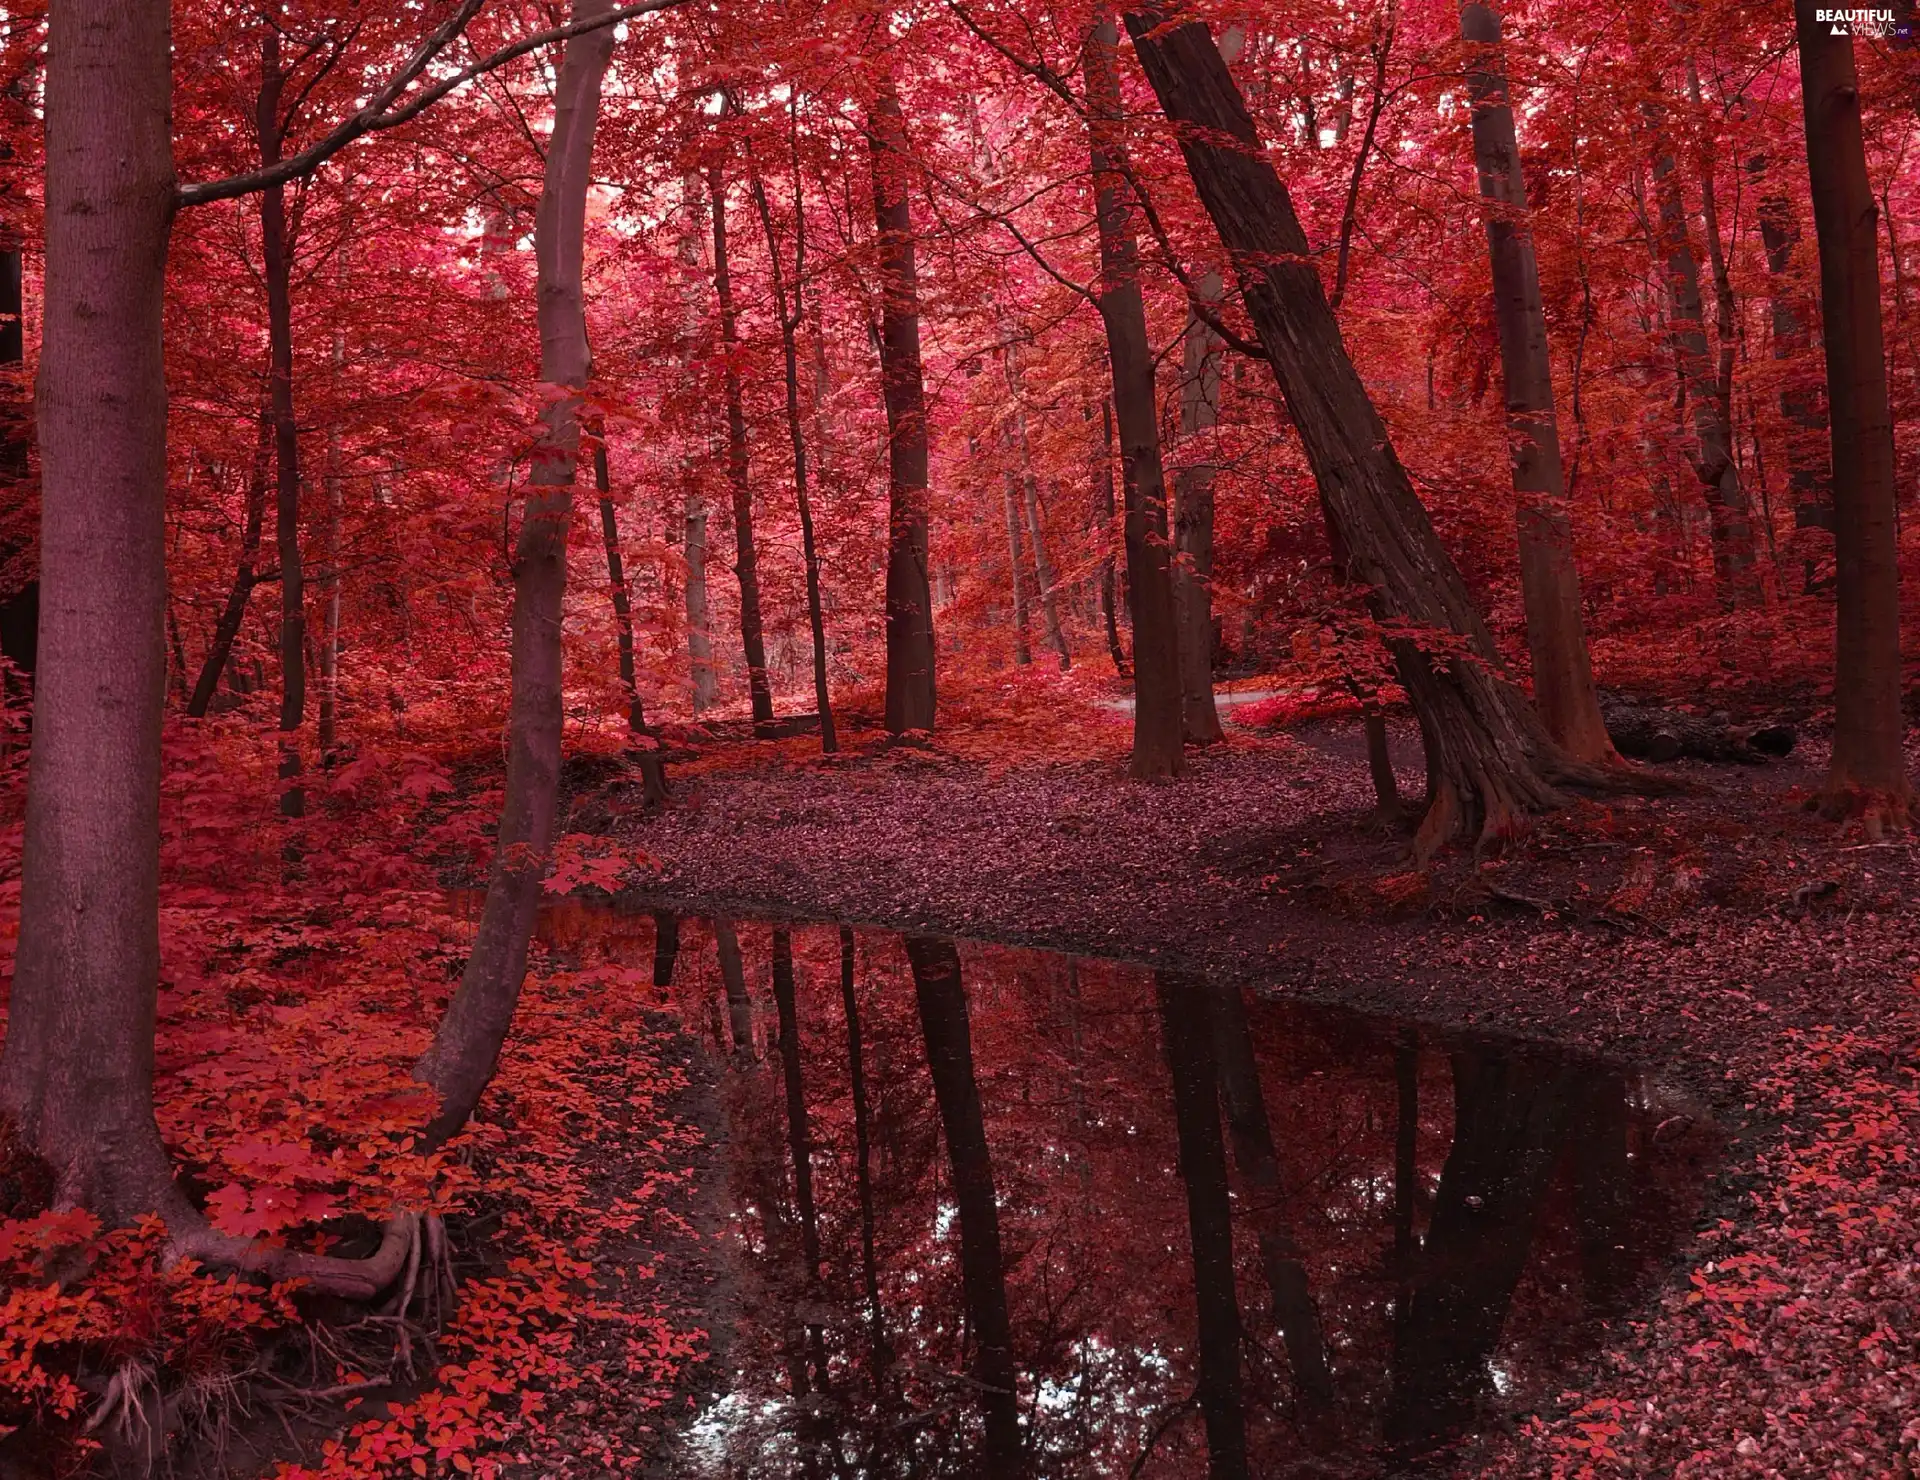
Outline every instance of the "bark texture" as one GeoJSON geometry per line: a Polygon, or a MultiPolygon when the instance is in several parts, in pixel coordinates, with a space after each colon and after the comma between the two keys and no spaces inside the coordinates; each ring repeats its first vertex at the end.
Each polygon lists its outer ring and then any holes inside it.
{"type": "MultiPolygon", "coordinates": [[[[585,211],[602,84],[614,43],[613,28],[605,27],[568,40],[556,84],[555,117],[536,220],[537,304],[542,380],[555,389],[534,454],[514,563],[511,670],[512,689],[504,796],[488,890],[463,979],[415,1073],[442,1096],[427,1135],[436,1142],[455,1134],[471,1113],[493,1072],[517,1003],[555,831],[562,734],[562,629],[567,543],[580,445],[580,410],[590,371],[582,282],[585,211]]],[[[586,20],[609,8],[609,0],[575,0],[574,19],[586,20]]]]}
{"type": "MultiPolygon", "coordinates": [[[[1213,550],[1215,466],[1209,461],[1188,462],[1176,475],[1175,534],[1176,556],[1172,574],[1177,623],[1184,740],[1203,745],[1218,742],[1224,734],[1214,700],[1212,670],[1214,644],[1211,581],[1213,550]]],[[[1181,437],[1190,442],[1203,438],[1218,424],[1223,344],[1194,308],[1190,308],[1184,338],[1180,417],[1181,437]]],[[[1220,275],[1208,271],[1196,286],[1200,298],[1216,304],[1224,293],[1220,275]]]]}
{"type": "Polygon", "coordinates": [[[869,110],[868,125],[878,243],[881,305],[880,359],[889,438],[889,541],[885,589],[886,677],[885,722],[891,736],[933,731],[935,720],[935,655],[928,543],[929,450],[920,344],[917,270],[909,198],[911,155],[904,114],[897,91],[888,81],[869,110]]]}
{"type": "MultiPolygon", "coordinates": [[[[1769,272],[1771,352],[1776,364],[1799,365],[1811,349],[1811,305],[1794,269],[1801,234],[1793,203],[1783,194],[1768,192],[1762,196],[1756,211],[1769,272]]],[[[1797,376],[1780,384],[1779,409],[1788,429],[1786,460],[1796,528],[1832,529],[1833,519],[1827,421],[1817,387],[1801,382],[1797,376]]],[[[1756,159],[1749,167],[1754,174],[1764,176],[1765,160],[1756,159]]]]}
{"type": "Polygon", "coordinates": [[[1914,793],[1904,765],[1894,448],[1881,314],[1876,205],[1865,163],[1859,88],[1851,37],[1835,37],[1809,0],[1795,0],[1809,169],[1820,260],[1822,327],[1827,373],[1833,478],[1836,626],[1835,714],[1832,760],[1821,803],[1830,815],[1861,815],[1871,832],[1906,825],[1914,793]]]}
{"type": "Polygon", "coordinates": [[[1261,152],[1253,121],[1206,27],[1197,23],[1164,26],[1156,12],[1134,12],[1126,20],[1147,75],[1175,130],[1200,196],[1230,255],[1248,308],[1316,477],[1328,526],[1354,578],[1368,588],[1375,618],[1382,623],[1402,682],[1427,737],[1435,791],[1415,845],[1423,856],[1456,834],[1496,836],[1521,829],[1528,813],[1558,804],[1557,779],[1598,780],[1553,744],[1530,705],[1504,676],[1487,629],[1393,450],[1389,436],[1348,356],[1287,190],[1261,152]]]}
{"type": "Polygon", "coordinates": [[[162,356],[163,277],[172,207],[169,10],[148,0],[72,0],[51,12],[45,92],[45,287],[36,419],[42,460],[41,598],[18,948],[0,1076],[0,1103],[24,1140],[53,1167],[57,1206],[86,1205],[111,1223],[177,1198],[152,1111],[153,1036],[159,960],[158,819],[164,686],[166,384],[162,356]]]}
{"type": "Polygon", "coordinates": [[[1182,773],[1181,682],[1174,605],[1166,494],[1154,383],[1154,356],[1147,332],[1133,219],[1136,207],[1125,171],[1123,106],[1115,66],[1118,34],[1110,14],[1096,18],[1082,49],[1101,262],[1099,308],[1105,329],[1121,448],[1129,609],[1133,634],[1134,729],[1129,775],[1143,780],[1182,773]]]}
{"type": "Polygon", "coordinates": [[[1507,429],[1518,533],[1521,583],[1536,706],[1548,732],[1567,753],[1584,762],[1607,763],[1617,759],[1601,717],[1583,622],[1579,579],[1574,558],[1571,504],[1564,483],[1544,308],[1502,47],[1500,14],[1489,4],[1471,0],[1461,8],[1462,37],[1469,47],[1468,84],[1473,105],[1472,128],[1480,195],[1487,204],[1486,222],[1505,395],[1507,429]]]}

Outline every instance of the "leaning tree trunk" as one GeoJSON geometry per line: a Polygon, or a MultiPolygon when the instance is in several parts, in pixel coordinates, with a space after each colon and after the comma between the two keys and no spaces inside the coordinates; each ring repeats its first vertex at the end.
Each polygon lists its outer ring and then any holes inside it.
{"type": "MultiPolygon", "coordinates": [[[[269,394],[275,441],[277,554],[280,563],[282,700],[280,715],[280,810],[285,817],[300,817],[305,812],[301,734],[305,713],[305,640],[304,589],[300,535],[300,483],[299,450],[292,378],[291,265],[283,185],[274,185],[261,192],[260,210],[269,329],[269,394]]],[[[278,19],[267,26],[261,52],[262,77],[257,106],[261,164],[268,167],[280,158],[283,131],[278,109],[286,75],[280,71],[278,19]]]]}
{"type": "Polygon", "coordinates": [[[1082,49],[1101,262],[1099,308],[1105,329],[1122,454],[1129,609],[1133,634],[1134,729],[1129,775],[1144,779],[1179,775],[1183,771],[1180,674],[1168,530],[1167,505],[1154,384],[1154,357],[1147,331],[1133,223],[1134,203],[1125,167],[1122,100],[1114,63],[1118,35],[1110,15],[1101,15],[1090,29],[1082,49]]]}
{"type": "MultiPolygon", "coordinates": [[[[512,688],[504,798],[486,899],[463,979],[415,1073],[442,1096],[427,1136],[436,1143],[456,1133],[471,1113],[492,1074],[517,1003],[554,837],[562,736],[562,627],[568,530],[577,471],[583,392],[590,374],[582,285],[586,201],[602,82],[614,46],[614,30],[605,26],[567,41],[556,87],[554,121],[536,220],[537,300],[542,382],[565,391],[551,402],[536,446],[513,567],[512,688]]],[[[610,8],[610,0],[575,0],[574,17],[584,21],[610,8]]]]}
{"type": "Polygon", "coordinates": [[[887,81],[867,113],[877,231],[881,304],[880,356],[889,445],[889,539],[885,589],[886,677],[885,720],[889,733],[897,738],[913,731],[932,733],[935,721],[935,655],[928,544],[928,434],[921,359],[917,273],[909,199],[910,147],[898,91],[887,81]]]}
{"type": "Polygon", "coordinates": [[[734,520],[742,645],[748,672],[751,712],[757,730],[772,723],[774,713],[766,663],[755,540],[746,425],[739,360],[740,349],[728,254],[725,189],[721,167],[715,163],[707,171],[714,249],[714,283],[719,309],[724,365],[728,452],[727,465],[734,520]]]}
{"type": "Polygon", "coordinates": [[[153,1043],[159,958],[159,802],[164,689],[166,386],[162,353],[163,277],[175,185],[170,149],[169,10],[142,0],[69,0],[51,11],[45,96],[45,277],[36,423],[42,463],[41,599],[18,942],[0,1080],[0,1103],[21,1138],[52,1166],[56,1207],[87,1206],[109,1223],[180,1204],[152,1110],[153,1043]]]}
{"type": "MultiPolygon", "coordinates": [[[[1190,462],[1176,474],[1175,538],[1176,558],[1172,574],[1177,623],[1184,740],[1201,746],[1217,742],[1225,736],[1215,703],[1212,680],[1213,628],[1211,593],[1215,467],[1210,461],[1190,462]]],[[[1217,425],[1219,410],[1222,343],[1194,308],[1190,307],[1184,336],[1180,428],[1183,439],[1197,440],[1217,425]]],[[[1208,271],[1196,287],[1200,296],[1211,304],[1220,301],[1223,286],[1219,274],[1208,271]]]]}
{"type": "Polygon", "coordinates": [[[1861,815],[1871,833],[1907,823],[1914,795],[1903,757],[1904,723],[1901,706],[1900,620],[1894,453],[1880,304],[1876,205],[1865,164],[1858,85],[1851,38],[1834,36],[1809,0],[1795,0],[1810,178],[1821,271],[1821,299],[1833,470],[1836,583],[1835,730],[1822,806],[1830,815],[1861,815]]]}
{"type": "Polygon", "coordinates": [[[1455,833],[1496,836],[1522,828],[1527,814],[1559,803],[1555,779],[1598,780],[1553,744],[1530,705],[1504,676],[1488,630],[1392,449],[1388,434],[1348,356],[1286,188],[1261,152],[1251,116],[1205,26],[1195,23],[1162,27],[1158,14],[1135,12],[1126,18],[1147,75],[1175,129],[1192,178],[1234,264],[1246,303],[1318,482],[1325,516],[1355,578],[1370,588],[1374,614],[1387,628],[1400,679],[1427,735],[1434,794],[1415,846],[1423,857],[1455,833]]]}
{"type": "Polygon", "coordinates": [[[1600,712],[1582,617],[1580,585],[1574,558],[1572,522],[1561,459],[1544,309],[1502,49],[1500,15],[1490,4],[1469,0],[1461,9],[1462,36],[1471,49],[1467,80],[1473,104],[1472,129],[1480,193],[1489,206],[1486,225],[1506,399],[1506,420],[1518,531],[1521,583],[1536,705],[1549,734],[1571,756],[1588,763],[1617,761],[1600,712]]]}
{"type": "Polygon", "coordinates": [[[1120,636],[1117,617],[1117,581],[1115,563],[1111,548],[1112,527],[1116,511],[1113,472],[1113,418],[1110,398],[1103,398],[1101,405],[1102,432],[1097,464],[1094,469],[1094,511],[1101,521],[1102,554],[1099,569],[1099,602],[1111,658],[1118,677],[1131,677],[1131,666],[1120,636]]]}
{"type": "Polygon", "coordinates": [[[1664,253],[1670,312],[1669,332],[1692,415],[1694,438],[1693,463],[1707,506],[1717,588],[1724,608],[1757,604],[1762,597],[1753,536],[1750,502],[1735,461],[1730,419],[1709,354],[1699,277],[1665,106],[1656,95],[1642,106],[1653,136],[1653,174],[1658,204],[1660,244],[1664,253]]]}
{"type": "Polygon", "coordinates": [[[185,711],[190,718],[204,717],[215,693],[243,621],[250,594],[258,579],[255,566],[260,550],[266,498],[267,473],[272,451],[273,425],[270,409],[264,408],[259,419],[259,435],[246,493],[242,540],[235,576],[185,711]]]}

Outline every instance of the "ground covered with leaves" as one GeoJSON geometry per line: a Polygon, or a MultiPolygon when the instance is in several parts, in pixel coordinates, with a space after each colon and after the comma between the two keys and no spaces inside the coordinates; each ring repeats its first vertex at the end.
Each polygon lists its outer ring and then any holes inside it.
{"type": "MultiPolygon", "coordinates": [[[[458,977],[471,932],[436,881],[437,868],[467,863],[492,797],[452,798],[449,779],[421,753],[364,754],[314,797],[313,815],[295,827],[257,825],[273,812],[274,778],[248,747],[213,736],[170,746],[157,1091],[163,1134],[218,1229],[349,1255],[371,1252],[378,1222],[398,1210],[443,1218],[453,1281],[403,1308],[366,1308],[165,1261],[159,1223],[105,1231],[87,1214],[46,1211],[46,1182],[17,1154],[7,1163],[0,1223],[0,1475],[140,1472],[161,1456],[184,1473],[295,1477],[613,1475],[638,1469],[677,1410],[705,1338],[663,1252],[692,1237],[681,1212],[696,1132],[681,1113],[687,1071],[681,1039],[654,1008],[649,973],[538,953],[498,1075],[467,1133],[431,1156],[413,1150],[429,1108],[409,1073],[458,977]]],[[[9,928],[17,918],[19,819],[15,790],[5,893],[9,928]]]]}

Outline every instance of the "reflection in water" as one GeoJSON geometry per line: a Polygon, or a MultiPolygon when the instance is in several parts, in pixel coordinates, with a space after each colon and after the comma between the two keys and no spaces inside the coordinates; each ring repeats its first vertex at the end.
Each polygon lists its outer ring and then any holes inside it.
{"type": "Polygon", "coordinates": [[[654,979],[690,1029],[710,1031],[721,1056],[730,1294],[715,1337],[717,1387],[667,1471],[680,1477],[1238,1477],[1392,1475],[1444,1451],[1489,1416],[1553,1398],[1558,1370],[1590,1348],[1693,1215],[1712,1132],[1620,1067],[1248,995],[1229,985],[1126,966],[874,932],[612,914],[565,904],[542,927],[551,949],[654,964],[654,979]]]}

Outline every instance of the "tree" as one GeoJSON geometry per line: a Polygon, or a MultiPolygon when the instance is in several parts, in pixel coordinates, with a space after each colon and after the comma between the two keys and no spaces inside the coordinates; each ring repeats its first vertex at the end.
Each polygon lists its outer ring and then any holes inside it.
{"type": "Polygon", "coordinates": [[[885,726],[894,737],[933,730],[935,718],[935,662],[927,529],[928,433],[922,372],[917,272],[908,185],[911,157],[905,118],[897,89],[889,78],[881,84],[867,115],[880,277],[881,326],[879,344],[888,433],[889,473],[888,549],[885,586],[886,652],[885,726]]]}
{"type": "Polygon", "coordinates": [[[1810,0],[1795,0],[1808,161],[1820,262],[1821,305],[1831,438],[1836,579],[1835,721],[1832,760],[1820,804],[1832,815],[1860,815],[1872,834],[1907,822],[1914,794],[1904,761],[1893,439],[1881,319],[1876,204],[1866,168],[1852,40],[1821,20],[1810,0]]]}
{"type": "Polygon", "coordinates": [[[1462,37],[1469,45],[1468,83],[1473,105],[1472,128],[1480,194],[1489,206],[1486,229],[1492,266],[1520,550],[1520,574],[1534,682],[1534,700],[1547,731],[1569,755],[1589,764],[1618,761],[1600,712],[1588,654],[1573,547],[1572,517],[1562,468],[1544,309],[1528,214],[1528,202],[1502,57],[1500,15],[1491,5],[1469,0],[1461,8],[1462,37]]]}
{"type": "Polygon", "coordinates": [[[1126,20],[1149,81],[1174,128],[1189,172],[1236,270],[1246,305],[1314,472],[1327,524],[1369,596],[1427,740],[1435,790],[1415,844],[1423,856],[1457,833],[1494,839],[1524,826],[1526,815],[1558,803],[1557,781],[1593,779],[1551,741],[1533,710],[1503,674],[1486,626],[1395,455],[1388,435],[1346,351],[1286,188],[1261,154],[1252,118],[1207,29],[1198,23],[1166,24],[1157,13],[1135,11],[1126,20]]]}
{"type": "Polygon", "coordinates": [[[1105,327],[1121,453],[1129,607],[1133,636],[1134,737],[1128,773],[1139,780],[1178,775],[1183,770],[1181,681],[1164,474],[1161,458],[1151,345],[1148,339],[1133,222],[1135,205],[1124,165],[1123,112],[1114,62],[1118,34],[1110,15],[1100,15],[1089,30],[1082,53],[1099,228],[1101,280],[1097,304],[1105,327]]]}

